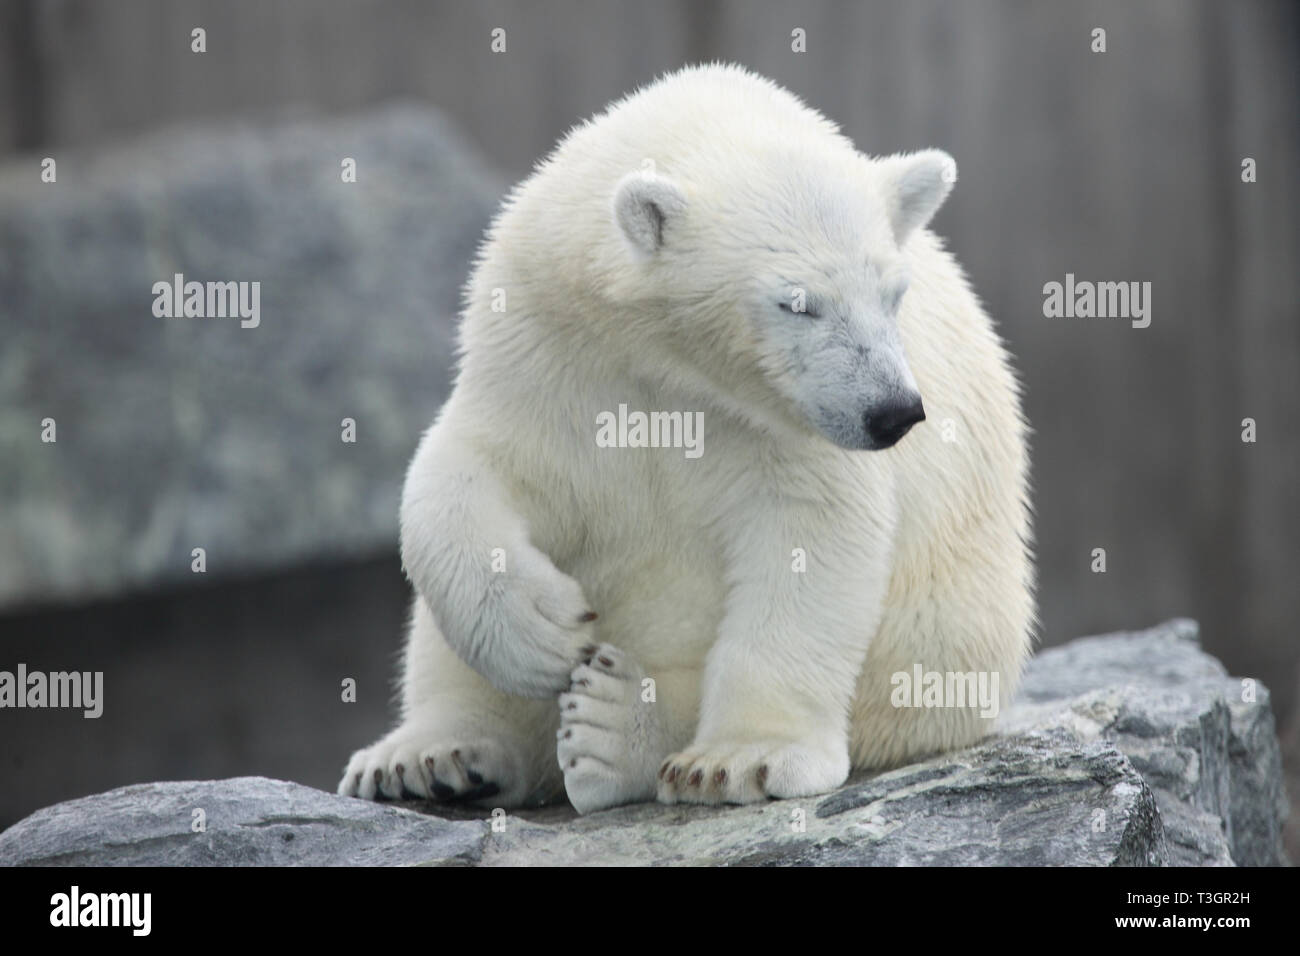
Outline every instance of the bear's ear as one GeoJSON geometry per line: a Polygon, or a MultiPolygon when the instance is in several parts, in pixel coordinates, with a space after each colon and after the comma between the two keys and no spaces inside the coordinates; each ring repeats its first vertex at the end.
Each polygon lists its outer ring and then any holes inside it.
{"type": "Polygon", "coordinates": [[[613,204],[614,218],[625,238],[639,257],[652,257],[663,246],[665,226],[683,213],[686,207],[686,198],[675,183],[655,173],[643,170],[625,175],[615,189],[613,204]]]}
{"type": "Polygon", "coordinates": [[[937,149],[928,149],[916,153],[892,156],[876,162],[887,207],[888,215],[896,242],[901,246],[913,231],[927,224],[949,195],[956,178],[956,163],[948,153],[937,149]]]}

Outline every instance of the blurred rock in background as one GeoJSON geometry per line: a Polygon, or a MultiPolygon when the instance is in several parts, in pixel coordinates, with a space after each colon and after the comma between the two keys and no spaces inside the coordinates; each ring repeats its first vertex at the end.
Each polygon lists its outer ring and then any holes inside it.
{"type": "Polygon", "coordinates": [[[416,441],[449,390],[459,286],[504,185],[441,115],[424,107],[389,108],[345,121],[173,129],[95,155],[62,159],[57,186],[42,184],[26,162],[0,166],[0,300],[6,304],[5,349],[0,355],[0,498],[0,553],[20,557],[0,562],[0,604],[107,596],[194,580],[192,549],[203,548],[207,575],[222,577],[393,551],[401,480],[416,441]],[[255,328],[236,317],[157,317],[152,288],[178,274],[188,282],[259,281],[261,303],[255,328]],[[45,418],[55,420],[56,443],[33,442],[45,418]],[[356,183],[343,182],[343,159],[357,162],[356,183]]]}
{"type": "Polygon", "coordinates": [[[0,515],[0,669],[105,671],[105,715],[88,722],[76,711],[12,710],[2,714],[4,775],[28,782],[0,796],[0,827],[34,806],[109,781],[222,774],[241,766],[331,786],[350,750],[382,732],[408,598],[396,557],[398,498],[408,458],[449,389],[459,287],[504,186],[481,158],[435,110],[404,105],[350,119],[172,129],[88,157],[69,155],[59,165],[58,189],[44,187],[21,161],[0,166],[0,302],[6,303],[5,348],[0,355],[0,492],[6,504],[0,515]],[[261,281],[260,324],[243,329],[238,318],[158,318],[153,313],[153,282],[186,279],[261,281]],[[39,442],[40,421],[55,419],[57,442],[39,442]],[[344,678],[357,681],[357,703],[341,703],[344,678]],[[357,183],[342,182],[343,158],[357,160],[357,183]],[[205,549],[206,572],[194,573],[193,548],[205,549]],[[344,442],[344,418],[355,421],[355,442],[344,442]]]}

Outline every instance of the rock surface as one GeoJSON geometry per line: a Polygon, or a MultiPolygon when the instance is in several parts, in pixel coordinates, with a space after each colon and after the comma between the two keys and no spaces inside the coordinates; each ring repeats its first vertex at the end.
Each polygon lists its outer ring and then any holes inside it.
{"type": "Polygon", "coordinates": [[[1228,676],[1220,662],[1199,650],[1196,622],[1177,619],[1145,632],[1082,638],[1042,653],[1032,662],[1016,703],[1002,724],[1003,735],[1030,725],[1062,723],[1081,736],[1105,738],[1123,752],[1156,796],[1169,846],[1169,863],[1177,865],[1278,865],[1285,862],[1281,828],[1287,815],[1280,751],[1268,690],[1256,682],[1228,676]]]}
{"type": "Polygon", "coordinates": [[[435,859],[445,863],[470,863],[480,859],[483,844],[481,823],[447,821],[390,806],[345,799],[297,784],[257,777],[244,777],[218,781],[141,784],[46,808],[6,832],[5,839],[17,838],[21,845],[0,849],[0,862],[48,865],[289,865],[354,863],[358,865],[405,865],[435,859]],[[197,810],[201,810],[203,830],[195,831],[197,810]]]}
{"type": "Polygon", "coordinates": [[[1285,865],[1280,829],[1286,812],[1277,742],[1266,689],[1235,680],[1197,646],[1195,623],[1181,619],[1141,632],[1085,638],[1039,654],[998,734],[979,746],[879,775],[859,775],[836,792],[815,798],[724,809],[646,804],[579,817],[566,806],[499,814],[495,827],[488,811],[440,808],[430,816],[420,804],[382,805],[341,798],[298,785],[259,778],[140,785],[41,809],[0,836],[0,864],[157,864],[720,865],[1285,865]],[[194,808],[205,809],[206,833],[190,832],[194,808]]]}
{"type": "Polygon", "coordinates": [[[56,183],[41,183],[35,156],[0,166],[0,310],[6,335],[0,366],[0,555],[22,555],[0,563],[0,604],[105,596],[191,576],[191,549],[203,547],[210,577],[390,551],[396,538],[400,484],[414,445],[448,391],[459,289],[504,185],[441,115],[423,108],[393,107],[352,120],[169,130],[89,156],[59,155],[56,183]],[[188,281],[260,282],[260,325],[243,329],[238,318],[158,318],[151,287],[179,273],[188,281]],[[356,159],[356,183],[342,182],[343,158],[356,159]],[[356,443],[342,442],[343,418],[356,420],[356,443]],[[55,421],[57,442],[42,443],[42,420],[55,421]]]}

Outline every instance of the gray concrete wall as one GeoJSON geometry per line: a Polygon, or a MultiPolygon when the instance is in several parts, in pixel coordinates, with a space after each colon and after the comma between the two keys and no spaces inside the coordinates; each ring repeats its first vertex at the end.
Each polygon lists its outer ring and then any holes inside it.
{"type": "Polygon", "coordinates": [[[0,8],[6,67],[0,74],[0,149],[57,153],[171,123],[281,109],[343,113],[398,97],[426,98],[450,113],[510,176],[522,175],[566,127],[628,89],[688,60],[739,60],[793,88],[832,117],[868,152],[943,145],[960,161],[961,183],[938,221],[1003,327],[1025,378],[1033,425],[1045,637],[1049,641],[1182,613],[1201,617],[1209,649],[1226,657],[1234,671],[1293,674],[1300,589],[1294,586],[1298,524],[1294,483],[1300,460],[1294,413],[1300,404],[1296,194],[1298,8],[1282,0],[1038,3],[926,0],[905,3],[645,2],[448,2],[313,0],[11,0],[0,8]],[[1153,282],[1154,322],[1143,331],[1117,323],[1052,321],[1041,316],[1041,286],[1065,275],[1153,282]],[[1258,160],[1259,183],[1245,186],[1237,173],[1243,155],[1258,160]],[[207,28],[208,53],[189,52],[189,29],[207,28]],[[1239,442],[1240,419],[1258,420],[1258,443],[1239,442]],[[1088,570],[1093,547],[1107,548],[1108,573],[1088,570]],[[1092,27],[1107,29],[1108,52],[1089,52],[1092,27]],[[489,31],[507,30],[507,53],[489,52],[489,31]],[[807,30],[808,52],[791,53],[790,30],[807,30]]]}

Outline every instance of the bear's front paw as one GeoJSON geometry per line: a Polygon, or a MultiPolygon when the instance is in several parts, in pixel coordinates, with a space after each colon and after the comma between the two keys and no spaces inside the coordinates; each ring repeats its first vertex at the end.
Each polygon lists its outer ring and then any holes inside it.
{"type": "Polygon", "coordinates": [[[568,688],[573,667],[581,660],[581,648],[594,642],[596,613],[591,609],[577,581],[555,568],[544,554],[524,551],[516,556],[516,570],[503,575],[486,597],[467,606],[471,623],[467,625],[468,637],[461,646],[464,659],[496,687],[506,693],[529,698],[550,698],[568,688]]]}
{"type": "Polygon", "coordinates": [[[493,805],[514,806],[523,801],[518,755],[503,741],[471,737],[442,737],[405,728],[399,729],[370,747],[357,751],[350,760],[337,789],[340,795],[376,800],[426,799],[472,803],[492,801],[493,805]]]}
{"type": "Polygon", "coordinates": [[[771,798],[781,799],[810,796],[826,792],[842,784],[847,778],[849,770],[847,747],[815,746],[785,741],[765,741],[723,740],[696,744],[663,760],[658,772],[658,800],[665,803],[744,804],[771,798]]]}

